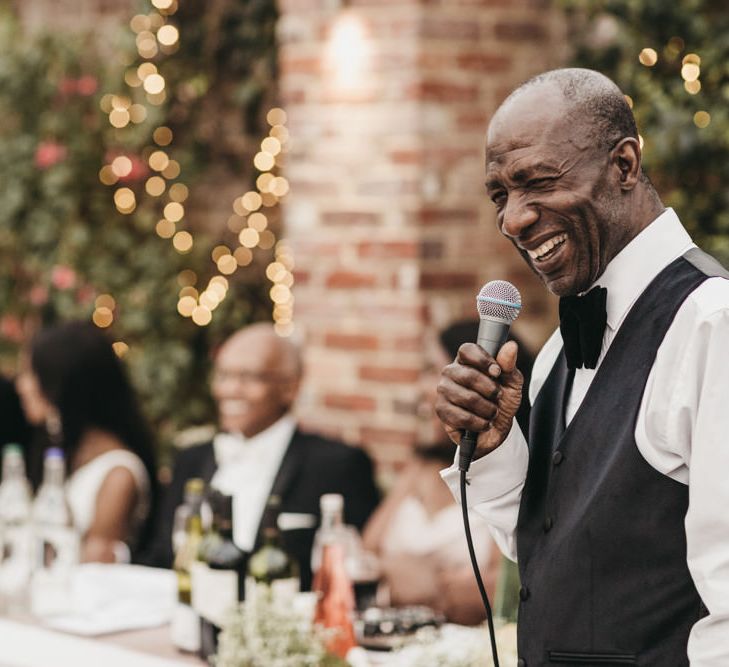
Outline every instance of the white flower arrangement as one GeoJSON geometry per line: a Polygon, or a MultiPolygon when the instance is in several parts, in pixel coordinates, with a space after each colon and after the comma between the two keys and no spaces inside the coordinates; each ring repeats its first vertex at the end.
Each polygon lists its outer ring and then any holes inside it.
{"type": "Polygon", "coordinates": [[[328,653],[325,647],[326,633],[312,626],[309,614],[292,606],[285,607],[274,603],[267,596],[258,596],[255,604],[243,603],[234,609],[227,617],[219,637],[218,650],[213,659],[214,667],[346,667],[347,663],[328,653]]]}
{"type": "MultiPolygon", "coordinates": [[[[485,625],[474,628],[447,624],[437,631],[427,628],[418,632],[416,641],[397,651],[392,657],[392,662],[387,661],[388,667],[455,667],[492,667],[491,645],[487,627],[485,625]]],[[[513,623],[497,628],[496,636],[500,667],[515,667],[517,660],[516,627],[513,623]]]]}

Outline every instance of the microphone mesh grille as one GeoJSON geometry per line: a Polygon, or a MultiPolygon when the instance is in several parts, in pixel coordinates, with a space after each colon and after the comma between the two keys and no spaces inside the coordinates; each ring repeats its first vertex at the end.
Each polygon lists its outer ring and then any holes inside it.
{"type": "Polygon", "coordinates": [[[495,280],[487,283],[482,287],[477,297],[477,308],[480,318],[496,318],[512,322],[518,317],[521,307],[521,296],[517,288],[509,282],[501,280],[495,280]]]}

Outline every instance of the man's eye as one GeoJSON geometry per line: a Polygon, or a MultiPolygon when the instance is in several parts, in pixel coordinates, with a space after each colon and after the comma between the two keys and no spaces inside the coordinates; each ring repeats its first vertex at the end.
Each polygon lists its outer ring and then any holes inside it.
{"type": "Polygon", "coordinates": [[[490,198],[497,208],[501,208],[505,204],[507,197],[505,191],[498,191],[491,194],[490,198]]]}
{"type": "Polygon", "coordinates": [[[546,177],[544,178],[538,178],[527,181],[526,186],[529,188],[535,188],[546,187],[551,185],[554,179],[546,177]]]}

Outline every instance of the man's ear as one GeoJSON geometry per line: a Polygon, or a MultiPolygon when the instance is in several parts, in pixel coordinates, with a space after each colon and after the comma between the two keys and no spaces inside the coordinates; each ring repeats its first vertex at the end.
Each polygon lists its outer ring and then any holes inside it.
{"type": "Polygon", "coordinates": [[[610,156],[612,164],[616,170],[619,180],[620,187],[624,191],[629,191],[635,188],[639,180],[641,171],[641,150],[638,140],[632,137],[626,137],[619,142],[612,150],[610,156]]]}

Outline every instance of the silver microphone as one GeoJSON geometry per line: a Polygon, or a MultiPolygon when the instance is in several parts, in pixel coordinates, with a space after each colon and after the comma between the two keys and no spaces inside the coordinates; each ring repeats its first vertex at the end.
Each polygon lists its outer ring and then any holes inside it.
{"type": "MultiPolygon", "coordinates": [[[[477,344],[494,358],[502,345],[506,342],[511,324],[519,315],[521,308],[521,296],[517,288],[509,282],[501,280],[495,280],[487,283],[482,287],[477,297],[477,309],[480,320],[477,338],[477,344]]],[[[469,431],[464,431],[460,440],[459,470],[464,471],[468,470],[476,447],[477,433],[469,431]]]]}

